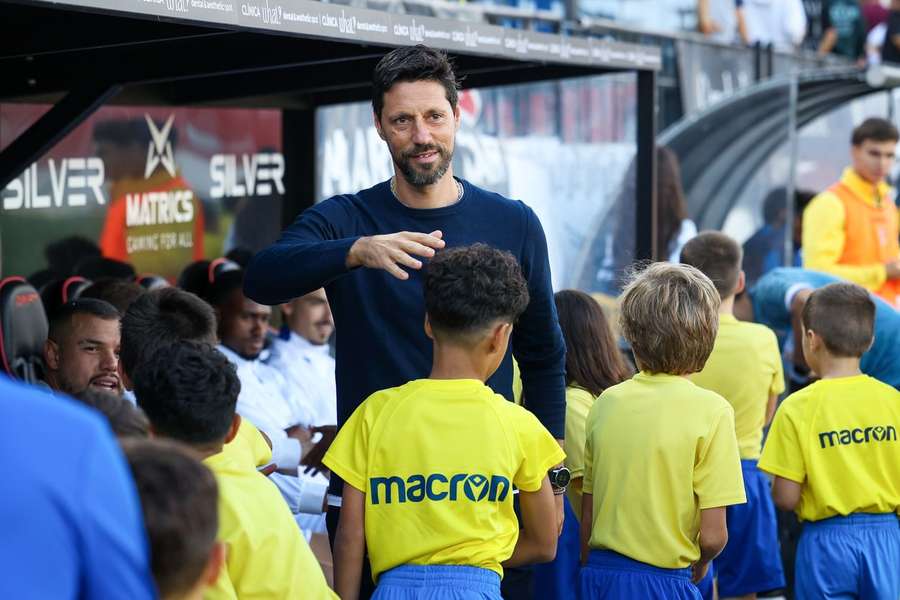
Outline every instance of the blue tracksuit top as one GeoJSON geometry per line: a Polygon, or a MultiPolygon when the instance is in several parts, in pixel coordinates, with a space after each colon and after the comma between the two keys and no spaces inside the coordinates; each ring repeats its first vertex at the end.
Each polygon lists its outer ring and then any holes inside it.
{"type": "MultiPolygon", "coordinates": [[[[565,405],[565,348],[555,309],[545,236],[538,218],[528,206],[460,180],[465,190],[462,199],[453,205],[435,209],[410,209],[392,195],[388,180],[356,194],[334,196],[304,211],[274,244],[256,255],[246,271],[245,294],[261,304],[280,304],[324,286],[331,306],[336,326],[336,374],[339,427],[365,398],[377,391],[429,376],[432,360],[432,346],[423,329],[425,311],[420,272],[409,269],[410,279],[401,281],[381,269],[348,269],[345,264],[348,250],[359,237],[406,231],[428,233],[441,229],[447,248],[481,242],[512,253],[519,260],[529,287],[530,303],[513,330],[511,347],[522,374],[524,403],[556,438],[564,437],[565,405]]],[[[512,400],[512,360],[509,352],[487,385],[512,400]]]]}
{"type": "MultiPolygon", "coordinates": [[[[815,289],[822,287],[830,283],[843,281],[831,275],[800,268],[783,267],[775,269],[764,275],[749,292],[754,309],[756,321],[769,327],[777,332],[781,338],[788,333],[791,328],[790,314],[785,303],[785,295],[792,286],[799,284],[815,289]]],[[[873,346],[862,356],[860,366],[862,372],[890,385],[900,389],[900,317],[900,313],[874,294],[870,294],[876,306],[873,346]]]]}

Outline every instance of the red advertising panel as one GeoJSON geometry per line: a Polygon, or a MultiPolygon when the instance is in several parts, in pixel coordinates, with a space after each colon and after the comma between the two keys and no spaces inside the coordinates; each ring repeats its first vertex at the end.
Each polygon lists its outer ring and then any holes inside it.
{"type": "MultiPolygon", "coordinates": [[[[280,110],[266,110],[151,107],[103,107],[4,188],[0,194],[0,263],[3,275],[27,275],[48,267],[48,247],[79,236],[97,244],[103,256],[131,263],[139,273],[154,273],[173,279],[189,262],[219,256],[237,246],[255,251],[273,240],[280,229],[285,166],[282,150],[280,110]]],[[[41,105],[0,104],[0,148],[5,148],[49,108],[41,105]]]]}

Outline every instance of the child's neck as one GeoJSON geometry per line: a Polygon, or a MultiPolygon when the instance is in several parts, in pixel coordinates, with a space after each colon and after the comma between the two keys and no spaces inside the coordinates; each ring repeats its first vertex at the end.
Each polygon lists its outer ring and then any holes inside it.
{"type": "Polygon", "coordinates": [[[471,349],[451,345],[443,343],[435,343],[433,353],[433,364],[429,379],[473,379],[485,382],[489,376],[489,367],[483,357],[474,355],[471,349]]]}
{"type": "Polygon", "coordinates": [[[822,380],[857,376],[861,374],[860,366],[860,359],[857,357],[837,357],[823,353],[823,355],[816,357],[816,366],[815,371],[822,380]]]}
{"type": "Polygon", "coordinates": [[[720,315],[732,315],[733,317],[735,296],[731,295],[727,297],[722,299],[720,305],[718,313],[720,315]]]}

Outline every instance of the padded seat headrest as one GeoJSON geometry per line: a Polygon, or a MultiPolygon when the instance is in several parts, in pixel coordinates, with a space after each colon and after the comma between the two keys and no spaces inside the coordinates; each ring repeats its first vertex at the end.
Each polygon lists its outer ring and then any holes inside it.
{"type": "Polygon", "coordinates": [[[146,274],[138,277],[137,282],[138,284],[148,291],[171,286],[167,279],[161,276],[153,274],[146,274]]]}
{"type": "Polygon", "coordinates": [[[64,279],[55,280],[47,284],[40,289],[40,295],[48,320],[63,305],[70,301],[77,299],[83,291],[91,285],[92,281],[80,276],[72,276],[64,279]]]}
{"type": "Polygon", "coordinates": [[[30,383],[36,383],[44,377],[43,347],[48,335],[48,322],[40,296],[35,288],[29,284],[21,277],[9,277],[0,281],[0,363],[5,372],[11,376],[30,383]]]}

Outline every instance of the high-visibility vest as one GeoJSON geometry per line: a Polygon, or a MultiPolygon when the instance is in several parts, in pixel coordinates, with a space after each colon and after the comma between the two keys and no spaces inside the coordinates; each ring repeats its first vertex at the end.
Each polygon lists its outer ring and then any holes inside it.
{"type": "MultiPolygon", "coordinates": [[[[889,198],[873,205],[860,198],[845,184],[838,182],[829,189],[843,204],[845,215],[844,223],[845,241],[842,254],[838,262],[842,264],[853,265],[882,264],[900,258],[900,227],[897,208],[889,198]]],[[[900,307],[900,280],[888,280],[875,293],[895,307],[900,307]]]]}

